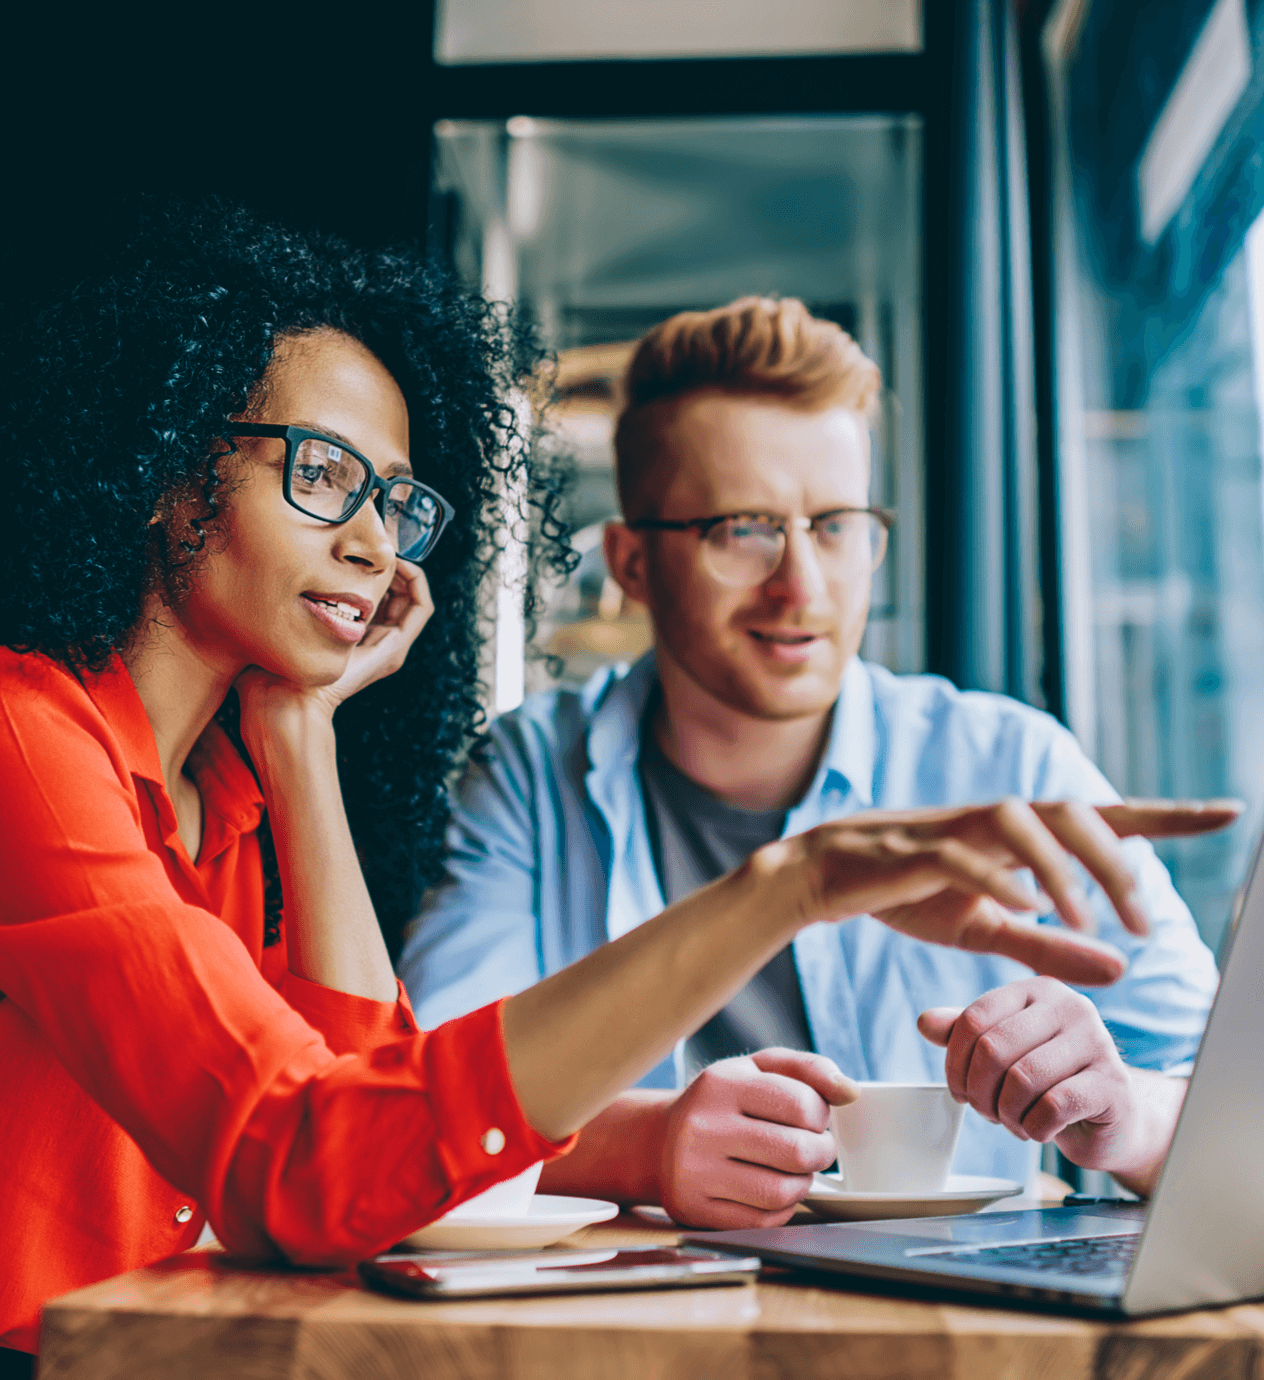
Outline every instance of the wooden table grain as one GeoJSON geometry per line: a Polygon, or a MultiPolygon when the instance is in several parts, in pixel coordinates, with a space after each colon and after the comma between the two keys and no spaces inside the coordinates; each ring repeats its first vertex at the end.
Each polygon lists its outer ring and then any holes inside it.
{"type": "MultiPolygon", "coordinates": [[[[1264,1306],[1246,1305],[1128,1323],[1110,1323],[993,1308],[921,1301],[774,1279],[743,1287],[435,1303],[401,1300],[365,1291],[355,1276],[250,1267],[216,1252],[192,1252],[65,1296],[45,1307],[41,1341],[41,1380],[423,1380],[824,1380],[1214,1380],[1264,1380],[1264,1306]]],[[[625,1216],[567,1239],[566,1247],[670,1243],[676,1233],[625,1216]]]]}

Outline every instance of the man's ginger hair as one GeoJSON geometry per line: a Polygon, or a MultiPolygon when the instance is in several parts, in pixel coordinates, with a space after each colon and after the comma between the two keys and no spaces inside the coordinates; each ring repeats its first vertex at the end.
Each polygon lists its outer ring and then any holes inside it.
{"type": "Polygon", "coordinates": [[[658,448],[654,422],[663,405],[696,392],[713,390],[774,401],[806,412],[841,406],[870,419],[874,413],[881,384],[880,371],[846,332],[833,322],[813,317],[800,300],[748,296],[707,312],[682,312],[655,326],[639,341],[622,380],[622,405],[615,433],[616,473],[622,510],[630,518],[634,490],[658,448]]]}

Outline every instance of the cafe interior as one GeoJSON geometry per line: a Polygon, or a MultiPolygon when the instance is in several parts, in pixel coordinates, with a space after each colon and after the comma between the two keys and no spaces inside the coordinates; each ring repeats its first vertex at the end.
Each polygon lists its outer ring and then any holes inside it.
{"type": "MultiPolygon", "coordinates": [[[[572,559],[527,591],[537,514],[511,525],[483,587],[480,696],[489,721],[636,663],[656,645],[650,614],[615,577],[604,532],[621,518],[613,442],[637,341],[664,319],[750,297],[801,300],[813,318],[840,326],[882,373],[869,423],[870,503],[892,516],[859,655],[872,666],[1004,696],[1052,716],[1123,798],[1242,801],[1236,820],[1218,832],[1155,840],[1156,852],[1222,972],[1243,915],[1264,811],[1264,0],[436,0],[411,6],[186,14],[179,33],[154,16],[83,14],[60,36],[46,13],[15,36],[5,293],[10,302],[36,301],[109,255],[128,207],[142,196],[223,197],[265,217],[369,249],[402,242],[530,327],[546,357],[515,398],[539,466],[555,477],[572,559]]],[[[1258,1232],[1264,1179],[1218,1184],[1214,1144],[1264,1133],[1264,1112],[1215,1114],[1209,1091],[1180,1125],[1189,1177],[1243,1204],[1256,1244],[1197,1299],[1100,1316],[1012,1287],[984,1300],[880,1267],[846,1274],[781,1242],[754,1260],[720,1252],[720,1273],[669,1274],[690,1227],[656,1204],[620,1205],[553,1239],[499,1237],[486,1212],[426,1228],[373,1275],[234,1261],[207,1227],[197,1248],[45,1305],[36,1375],[67,1380],[157,1377],[665,1377],[1248,1376],[1264,1371],[1263,1271],[1258,1232]],[[474,1298],[413,1287],[474,1254],[483,1272],[474,1298]],[[608,1271],[554,1290],[539,1282],[549,1267],[608,1271]]],[[[1039,1178],[961,1211],[988,1216],[1074,1200],[1144,1217],[1145,1205],[1107,1170],[1078,1165],[1052,1142],[1041,1147],[1039,1178]]],[[[774,1234],[872,1219],[822,1190],[774,1234]]],[[[1183,1236],[1154,1219],[1152,1254],[1181,1255],[1183,1236]]],[[[1235,1039],[1260,1042],[1244,995],[1235,1039]]]]}

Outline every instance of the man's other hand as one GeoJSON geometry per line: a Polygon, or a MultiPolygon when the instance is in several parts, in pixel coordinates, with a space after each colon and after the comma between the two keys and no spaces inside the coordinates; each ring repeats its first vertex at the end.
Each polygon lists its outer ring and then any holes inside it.
{"type": "Polygon", "coordinates": [[[731,1058],[708,1066],[676,1097],[667,1117],[660,1169],[662,1204],[677,1222],[699,1228],[732,1229],[783,1225],[810,1189],[813,1173],[828,1168],[837,1155],[830,1127],[830,1107],[854,1101],[860,1090],[826,1056],[772,1047],[750,1056],[731,1058]]]}
{"type": "Polygon", "coordinates": [[[1184,1091],[1184,1081],[1129,1068],[1123,1062],[1095,1006],[1087,998],[1052,978],[1034,977],[997,988],[965,1008],[931,1008],[919,1017],[919,1030],[929,1040],[946,1048],[946,1082],[954,1097],[1023,1140],[1053,1141],[1067,1158],[1082,1167],[1109,1171],[1136,1192],[1149,1192],[1168,1146],[1184,1091]]]}

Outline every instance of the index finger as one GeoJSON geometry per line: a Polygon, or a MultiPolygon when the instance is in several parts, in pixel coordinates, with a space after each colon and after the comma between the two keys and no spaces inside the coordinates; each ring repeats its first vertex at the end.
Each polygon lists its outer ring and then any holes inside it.
{"type": "Polygon", "coordinates": [[[1215,831],[1233,823],[1239,818],[1245,807],[1244,802],[1230,799],[1177,801],[1146,799],[1128,799],[1120,804],[1095,807],[1096,811],[1119,838],[1140,835],[1150,837],[1183,837],[1215,831]]]}
{"type": "Polygon", "coordinates": [[[395,628],[409,644],[418,635],[434,608],[426,578],[421,567],[397,557],[396,571],[386,602],[385,615],[393,621],[385,625],[395,628]]]}
{"type": "Polygon", "coordinates": [[[853,1080],[844,1075],[833,1060],[818,1053],[771,1047],[756,1052],[751,1059],[761,1071],[783,1075],[804,1082],[829,1104],[839,1106],[855,1101],[861,1091],[853,1080]]]}
{"type": "Polygon", "coordinates": [[[830,1107],[825,1098],[801,1077],[761,1070],[762,1076],[738,1085],[738,1110],[747,1117],[820,1133],[828,1129],[830,1122],[830,1107]]]}

